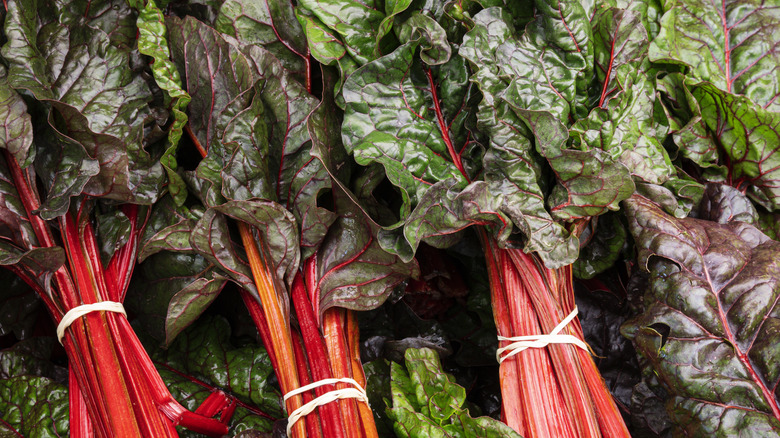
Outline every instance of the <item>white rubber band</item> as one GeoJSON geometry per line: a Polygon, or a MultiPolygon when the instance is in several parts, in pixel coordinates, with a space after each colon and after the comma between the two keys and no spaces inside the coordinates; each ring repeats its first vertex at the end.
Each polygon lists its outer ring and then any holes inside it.
{"type": "Polygon", "coordinates": [[[291,432],[292,428],[296,422],[313,411],[318,407],[340,399],[355,398],[369,405],[368,397],[364,388],[356,381],[350,378],[331,378],[321,380],[304,386],[294,390],[284,395],[283,399],[285,402],[292,397],[318,387],[338,383],[347,383],[353,385],[351,388],[335,389],[324,394],[314,399],[300,407],[291,413],[288,418],[287,429],[287,436],[291,436],[291,432]]]}
{"type": "Polygon", "coordinates": [[[498,349],[496,353],[496,359],[500,364],[507,359],[529,348],[543,348],[551,344],[572,344],[586,351],[590,352],[588,345],[580,339],[572,335],[566,334],[559,334],[576,316],[578,312],[576,305],[572,312],[554,328],[550,334],[509,337],[498,336],[499,341],[513,342],[504,347],[498,349]],[[507,354],[503,355],[506,351],[507,354]]]}
{"type": "Polygon", "coordinates": [[[64,315],[57,328],[57,336],[61,344],[62,344],[65,332],[66,329],[77,319],[91,312],[100,311],[119,313],[126,316],[126,313],[122,303],[109,301],[105,301],[96,303],[81,305],[73,308],[64,315]]]}

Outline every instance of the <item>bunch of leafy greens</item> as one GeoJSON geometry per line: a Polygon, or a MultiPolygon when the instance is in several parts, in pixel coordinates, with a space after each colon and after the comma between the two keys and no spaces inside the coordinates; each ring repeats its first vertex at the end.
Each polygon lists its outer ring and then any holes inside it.
{"type": "MultiPolygon", "coordinates": [[[[368,390],[379,436],[543,436],[545,427],[561,427],[561,436],[614,436],[612,426],[635,436],[780,436],[780,305],[780,69],[780,5],[777,1],[623,0],[352,0],[96,1],[8,0],[3,7],[0,160],[0,264],[4,265],[0,295],[0,436],[90,436],[89,424],[105,434],[88,387],[64,366],[86,374],[91,362],[76,362],[71,340],[64,351],[54,339],[55,323],[69,307],[67,275],[104,285],[121,302],[128,287],[129,317],[156,368],[187,426],[217,415],[230,436],[262,436],[284,428],[286,413],[325,391],[322,387],[280,405],[279,394],[324,377],[353,377],[368,390]],[[564,332],[588,340],[595,357],[567,345],[525,350],[496,367],[496,337],[546,333],[575,308],[575,287],[579,316],[564,332]],[[577,415],[556,414],[577,406],[577,415]],[[557,393],[543,402],[541,392],[557,393]]],[[[365,404],[340,401],[304,418],[293,433],[369,435],[369,413],[365,404]]],[[[92,316],[74,325],[84,335],[115,316],[92,316]]],[[[170,424],[167,435],[200,435],[170,424]]]]}

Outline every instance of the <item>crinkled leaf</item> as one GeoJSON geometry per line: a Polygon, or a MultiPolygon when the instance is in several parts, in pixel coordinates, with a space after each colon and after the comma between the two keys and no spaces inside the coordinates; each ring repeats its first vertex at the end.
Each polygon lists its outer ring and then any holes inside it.
{"type": "Polygon", "coordinates": [[[374,1],[362,2],[351,0],[303,0],[298,3],[300,7],[305,8],[339,36],[343,43],[347,52],[353,58],[361,65],[376,58],[378,53],[376,43],[379,36],[379,27],[386,15],[381,11],[381,6],[374,1]]]}
{"type": "Polygon", "coordinates": [[[317,206],[317,198],[322,192],[330,187],[331,181],[321,162],[312,157],[312,140],[308,121],[318,104],[317,100],[307,92],[305,88],[291,77],[277,60],[267,52],[257,48],[251,48],[248,52],[261,81],[258,85],[258,92],[266,109],[266,122],[270,133],[269,138],[270,157],[268,161],[269,175],[276,175],[271,180],[275,190],[275,199],[293,213],[300,225],[301,235],[301,246],[304,250],[304,256],[309,256],[309,248],[315,247],[323,238],[328,227],[335,218],[331,212],[317,206]]]}
{"type": "Polygon", "coordinates": [[[405,354],[406,370],[395,362],[391,364],[391,385],[393,406],[387,410],[389,416],[395,421],[394,428],[397,436],[405,437],[520,437],[512,429],[497,420],[487,417],[472,418],[469,414],[468,409],[463,407],[466,397],[466,392],[464,388],[456,384],[454,378],[443,371],[437,354],[431,349],[408,349],[405,354]]]}
{"type": "Polygon", "coordinates": [[[22,376],[0,380],[0,418],[24,436],[29,437],[64,437],[68,436],[69,427],[68,390],[66,386],[44,377],[32,376],[22,376]]]}
{"type": "Polygon", "coordinates": [[[780,28],[780,16],[776,4],[750,0],[729,0],[718,2],[703,0],[673,1],[661,20],[662,29],[650,47],[650,60],[683,64],[690,67],[694,76],[701,80],[708,81],[718,88],[727,92],[744,95],[762,107],[772,111],[780,111],[780,76],[776,72],[780,57],[777,47],[777,35],[780,28]]]}
{"type": "Polygon", "coordinates": [[[780,213],[770,213],[762,211],[758,211],[759,219],[755,225],[760,228],[763,232],[775,240],[780,240],[780,213]]]}
{"type": "Polygon", "coordinates": [[[0,82],[0,120],[5,121],[0,129],[0,149],[4,149],[11,153],[23,169],[32,163],[35,151],[32,147],[33,137],[32,121],[27,111],[27,106],[17,92],[9,86],[7,78],[2,78],[0,82]]]}
{"type": "Polygon", "coordinates": [[[749,199],[742,193],[738,190],[728,185],[716,184],[708,184],[706,188],[700,204],[697,217],[701,219],[708,220],[722,224],[726,224],[732,221],[739,221],[751,224],[758,222],[758,212],[749,199]]]}
{"type": "MultiPolygon", "coordinates": [[[[149,155],[142,145],[144,124],[149,115],[147,104],[152,95],[141,76],[131,70],[127,51],[112,44],[110,35],[99,29],[75,20],[74,11],[68,10],[66,6],[46,1],[27,3],[22,8],[17,2],[10,5],[6,27],[8,41],[1,52],[9,62],[9,82],[14,88],[27,90],[39,100],[50,103],[58,116],[55,121],[54,112],[50,113],[48,123],[56,128],[44,135],[46,144],[36,147],[47,152],[35,166],[49,190],[41,212],[47,218],[61,215],[68,206],[68,198],[82,193],[138,203],[151,203],[156,200],[162,187],[164,175],[161,165],[149,155]]],[[[108,6],[109,16],[116,10],[108,6]]]]}
{"type": "Polygon", "coordinates": [[[231,238],[228,228],[226,216],[210,208],[197,223],[190,235],[190,244],[192,248],[221,270],[223,274],[257,297],[257,290],[248,263],[238,255],[242,250],[231,238]]]}
{"type": "MultiPolygon", "coordinates": [[[[38,274],[52,273],[65,263],[66,259],[65,251],[59,247],[37,248],[29,250],[22,250],[15,246],[4,241],[0,241],[0,266],[18,265],[20,269],[27,269],[38,274]]],[[[42,278],[38,281],[45,281],[42,278]]],[[[45,275],[40,275],[40,277],[45,277],[45,275]]]]}
{"type": "Polygon", "coordinates": [[[187,197],[186,185],[177,172],[178,164],[176,160],[176,152],[185,126],[188,120],[185,110],[191,99],[189,94],[182,89],[182,82],[179,72],[170,60],[170,50],[168,44],[164,16],[153,0],[148,0],[145,5],[140,11],[137,22],[138,30],[138,52],[153,58],[152,71],[157,85],[166,92],[166,97],[171,100],[170,107],[173,114],[173,120],[168,132],[168,142],[166,150],[160,160],[166,171],[168,178],[168,190],[178,205],[182,205],[187,197]]]}
{"type": "Polygon", "coordinates": [[[173,17],[166,22],[169,31],[172,57],[186,78],[186,87],[192,98],[189,107],[190,118],[189,125],[202,148],[207,152],[207,156],[201,161],[196,172],[204,185],[201,189],[204,203],[209,206],[221,203],[223,196],[245,198],[256,196],[268,196],[269,190],[267,178],[263,178],[266,167],[261,164],[267,153],[267,140],[262,123],[262,106],[255,98],[254,86],[255,80],[252,65],[236,46],[229,44],[216,30],[189,16],[183,20],[173,17]],[[242,150],[241,158],[251,158],[255,167],[251,169],[240,162],[230,164],[236,150],[242,150]],[[222,178],[227,180],[224,184],[227,188],[223,191],[222,178]]]}
{"type": "Polygon", "coordinates": [[[595,52],[595,70],[598,85],[594,99],[594,106],[603,107],[610,100],[629,86],[637,72],[638,68],[648,49],[647,33],[641,22],[641,15],[633,11],[615,8],[602,8],[595,13],[593,29],[594,30],[593,41],[595,52]]]}
{"type": "Polygon", "coordinates": [[[255,345],[249,345],[237,348],[230,341],[231,327],[223,317],[208,317],[200,320],[198,324],[183,332],[179,336],[167,350],[159,352],[157,359],[178,370],[232,393],[244,402],[257,406],[260,410],[276,417],[282,416],[277,389],[270,384],[273,371],[270,359],[262,347],[255,345]]]}
{"type": "Polygon", "coordinates": [[[634,343],[639,353],[650,361],[655,373],[672,396],[666,406],[673,421],[687,434],[713,436],[776,436],[780,426],[780,410],[774,390],[780,380],[778,334],[780,284],[779,277],[780,243],[772,240],[751,225],[736,221],[724,225],[692,218],[678,219],[669,216],[647,199],[635,196],[624,203],[638,251],[639,265],[651,273],[651,285],[646,295],[644,312],[625,324],[623,331],[634,343]]]}
{"type": "Polygon", "coordinates": [[[318,61],[324,65],[330,65],[334,62],[343,58],[346,53],[346,48],[337,35],[320,20],[303,8],[296,8],[296,17],[303,28],[312,56],[318,61]]]}
{"type": "Polygon", "coordinates": [[[414,12],[409,19],[404,22],[399,31],[399,39],[403,42],[415,41],[419,40],[421,49],[420,53],[420,57],[422,61],[429,65],[437,65],[445,63],[450,59],[451,49],[445,30],[433,19],[418,12],[414,12]]]}
{"type": "Polygon", "coordinates": [[[388,297],[396,285],[411,276],[417,276],[418,270],[416,262],[403,263],[399,257],[383,250],[376,237],[379,227],[371,221],[359,207],[337,189],[334,194],[339,218],[330,228],[326,237],[317,251],[317,289],[320,301],[319,307],[320,313],[333,306],[343,307],[355,310],[369,310],[380,306],[388,297]]]}
{"type": "Polygon", "coordinates": [[[557,219],[569,220],[598,215],[610,210],[616,210],[620,201],[629,197],[634,191],[634,186],[627,168],[614,160],[606,153],[598,149],[584,150],[565,149],[569,131],[547,111],[529,111],[515,107],[515,111],[528,125],[536,137],[536,147],[547,160],[555,173],[559,185],[554,187],[548,201],[551,207],[552,216],[557,219]]]}
{"type": "Polygon", "coordinates": [[[298,268],[301,259],[300,250],[300,239],[297,224],[292,214],[276,203],[268,201],[254,200],[250,201],[229,201],[213,209],[232,218],[255,227],[262,234],[262,241],[270,254],[271,272],[276,272],[279,279],[291,284],[294,275],[298,268]]]}
{"type": "MultiPolygon", "coordinates": [[[[485,66],[506,64],[506,59],[499,62],[497,48],[507,45],[517,48],[517,41],[511,40],[514,32],[508,19],[500,8],[487,8],[474,17],[475,26],[464,38],[459,54],[470,61],[476,70],[471,80],[477,84],[484,97],[480,105],[478,115],[478,127],[490,137],[489,147],[484,157],[485,179],[493,194],[504,194],[502,209],[526,237],[525,252],[537,251],[548,266],[569,264],[575,260],[578,246],[577,241],[559,224],[554,221],[545,206],[543,189],[539,181],[542,175],[541,157],[534,151],[527,126],[515,113],[504,98],[507,93],[506,83],[495,70],[485,66]]],[[[547,105],[547,101],[529,97],[521,100],[516,95],[511,98],[514,103],[535,101],[540,105],[547,105]]],[[[556,111],[560,113],[568,112],[569,104],[564,100],[554,97],[559,104],[556,111]]],[[[568,76],[562,80],[573,86],[574,78],[568,76]]],[[[538,95],[531,86],[524,92],[538,95]]],[[[555,95],[555,90],[545,85],[540,89],[548,89],[555,95]]],[[[545,72],[544,67],[535,73],[545,72]]]]}
{"type": "Polygon", "coordinates": [[[309,72],[308,58],[306,37],[300,24],[297,20],[291,2],[287,0],[275,0],[256,2],[237,0],[228,0],[221,4],[219,14],[215,23],[215,28],[222,33],[232,36],[245,43],[258,45],[266,49],[279,59],[287,70],[295,73],[300,82],[304,83],[309,72]]]}
{"type": "Polygon", "coordinates": [[[777,210],[780,206],[780,150],[780,113],[765,110],[744,97],[723,92],[711,84],[705,82],[695,86],[692,93],[701,106],[702,117],[715,144],[725,153],[726,157],[720,157],[729,167],[729,181],[736,185],[749,184],[751,197],[770,210],[777,210]]]}
{"type": "Polygon", "coordinates": [[[402,217],[407,216],[412,207],[433,184],[453,178],[465,187],[465,179],[452,162],[445,158],[448,153],[442,133],[430,109],[432,105],[430,92],[424,92],[419,81],[423,78],[415,78],[417,72],[410,74],[415,65],[416,42],[410,42],[403,45],[390,54],[366,65],[351,75],[344,86],[343,94],[346,104],[342,133],[345,148],[353,155],[358,164],[367,165],[376,162],[381,163],[389,180],[401,189],[404,202],[402,217]]]}

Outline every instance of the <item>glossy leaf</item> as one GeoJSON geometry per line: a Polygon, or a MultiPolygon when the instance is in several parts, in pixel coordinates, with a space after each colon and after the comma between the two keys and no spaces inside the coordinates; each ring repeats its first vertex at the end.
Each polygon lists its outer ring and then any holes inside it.
{"type": "Polygon", "coordinates": [[[585,247],[581,249],[579,257],[572,267],[575,276],[582,279],[589,279],[613,266],[620,256],[622,248],[626,243],[626,229],[614,213],[600,216],[597,222],[591,225],[595,230],[589,238],[585,247]]]}
{"type": "Polygon", "coordinates": [[[722,158],[728,167],[728,180],[735,185],[751,184],[750,195],[759,203],[771,210],[780,209],[780,189],[777,182],[780,177],[780,153],[777,146],[780,141],[780,114],[762,109],[746,98],[725,93],[708,83],[701,83],[694,88],[693,93],[701,106],[702,117],[714,142],[722,147],[726,157],[722,158]]]}
{"type": "Polygon", "coordinates": [[[730,0],[719,2],[703,0],[672,1],[661,21],[661,31],[653,41],[650,50],[650,60],[683,64],[690,67],[694,76],[701,80],[708,81],[720,90],[745,96],[763,108],[773,111],[780,111],[780,77],[775,70],[780,58],[776,49],[778,28],[780,30],[780,15],[775,4],[744,0],[730,0]]]}
{"type": "Polygon", "coordinates": [[[145,5],[140,11],[138,19],[138,46],[139,52],[153,58],[152,72],[158,86],[165,91],[167,98],[171,100],[170,107],[173,114],[173,121],[168,132],[168,144],[165,152],[160,160],[166,171],[168,178],[168,190],[178,205],[182,205],[186,199],[187,193],[185,183],[177,172],[178,164],[176,158],[176,152],[186,124],[188,120],[185,110],[191,99],[190,95],[182,89],[182,81],[178,71],[170,59],[170,50],[168,44],[164,16],[153,0],[148,0],[145,5]]]}
{"type": "MultiPolygon", "coordinates": [[[[29,2],[22,7],[16,2],[11,3],[6,28],[8,40],[1,53],[10,61],[9,80],[12,87],[29,91],[36,99],[50,103],[57,114],[49,113],[50,130],[41,136],[36,169],[49,189],[41,213],[47,218],[61,215],[69,205],[68,198],[82,193],[147,204],[156,200],[162,187],[164,176],[162,166],[142,147],[144,125],[150,113],[147,104],[152,95],[143,79],[131,70],[127,50],[112,44],[111,35],[95,27],[74,23],[74,11],[53,2],[29,2]]],[[[112,17],[116,10],[109,5],[107,15],[112,17]]],[[[119,8],[126,15],[130,10],[119,8]]]]}
{"type": "Polygon", "coordinates": [[[229,0],[221,4],[219,14],[215,23],[215,28],[222,33],[235,37],[244,43],[258,45],[273,53],[276,58],[280,60],[286,69],[295,73],[301,82],[305,83],[309,68],[306,37],[295,15],[292,3],[286,0],[275,0],[260,2],[251,2],[236,0],[229,0]]]}
{"type": "Polygon", "coordinates": [[[160,353],[157,358],[173,368],[230,392],[245,402],[256,406],[269,414],[277,417],[281,415],[278,392],[270,383],[270,377],[273,373],[271,362],[265,350],[256,344],[238,348],[230,343],[230,327],[226,320],[220,317],[203,318],[198,325],[183,332],[168,349],[160,353]]]}
{"type": "Polygon", "coordinates": [[[26,375],[7,379],[0,380],[0,411],[3,421],[24,436],[31,437],[63,437],[68,436],[69,419],[68,390],[66,386],[44,377],[26,375]]]}
{"type": "Polygon", "coordinates": [[[10,152],[23,168],[31,164],[34,157],[34,149],[32,149],[33,135],[32,119],[27,112],[27,106],[17,92],[9,86],[7,78],[3,78],[0,82],[0,119],[4,121],[0,131],[0,148],[10,152]]]}
{"type": "Polygon", "coordinates": [[[351,0],[302,0],[298,5],[306,9],[337,34],[342,41],[348,54],[361,65],[376,58],[376,42],[378,38],[379,26],[385,17],[384,13],[380,12],[380,7],[374,1],[362,2],[351,0]]]}
{"type": "Polygon", "coordinates": [[[738,190],[730,186],[718,184],[708,184],[705,191],[699,207],[698,214],[699,218],[723,224],[727,224],[733,221],[739,221],[751,224],[758,222],[758,213],[754,205],[750,202],[749,198],[738,190]]]}
{"type": "Polygon", "coordinates": [[[740,434],[751,436],[776,436],[780,426],[780,410],[774,390],[780,377],[775,364],[780,354],[776,343],[779,285],[777,276],[780,245],[750,225],[736,221],[724,225],[692,218],[676,219],[666,214],[646,198],[634,197],[625,202],[630,228],[637,246],[639,266],[651,273],[650,286],[646,292],[644,312],[625,324],[623,331],[634,343],[639,353],[650,362],[663,385],[673,395],[665,407],[680,430],[692,435],[729,436],[740,434]]]}
{"type": "Polygon", "coordinates": [[[456,384],[453,377],[443,372],[437,353],[429,349],[408,349],[405,354],[406,370],[396,362],[391,364],[392,407],[388,409],[388,415],[395,421],[394,428],[397,436],[408,437],[434,436],[440,437],[520,437],[517,433],[503,423],[488,417],[472,418],[463,406],[466,396],[464,388],[456,384]]]}

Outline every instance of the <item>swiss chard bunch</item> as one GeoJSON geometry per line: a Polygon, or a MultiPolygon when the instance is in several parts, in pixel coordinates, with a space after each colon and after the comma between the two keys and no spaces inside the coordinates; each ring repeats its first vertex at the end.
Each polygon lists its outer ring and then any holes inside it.
{"type": "Polygon", "coordinates": [[[9,2],[5,26],[6,41],[1,53],[9,64],[1,83],[2,111],[7,115],[0,168],[2,175],[2,264],[18,274],[38,295],[58,326],[58,336],[68,356],[70,375],[70,432],[72,436],[176,436],[175,425],[182,424],[214,437],[226,433],[229,414],[220,420],[209,418],[227,406],[216,403],[208,416],[191,413],[174,400],[128,322],[121,305],[127,291],[150,204],[157,200],[165,183],[162,165],[153,157],[155,121],[148,105],[153,95],[143,78],[130,67],[131,49],[135,41],[134,13],[124,4],[64,5],[51,2],[9,2]]]}

